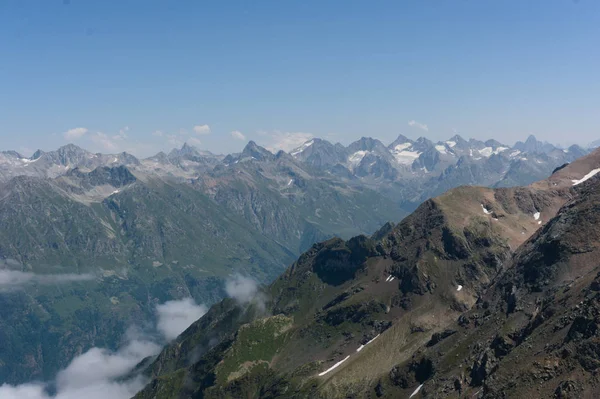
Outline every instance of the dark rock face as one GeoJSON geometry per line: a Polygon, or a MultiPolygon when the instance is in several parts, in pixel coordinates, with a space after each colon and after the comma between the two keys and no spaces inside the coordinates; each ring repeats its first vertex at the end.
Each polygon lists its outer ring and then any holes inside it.
{"type": "Polygon", "coordinates": [[[435,374],[435,370],[433,362],[429,358],[423,357],[422,358],[412,359],[409,363],[404,366],[396,366],[390,371],[389,376],[392,384],[404,389],[414,385],[417,383],[422,384],[429,379],[435,374]]]}
{"type": "Polygon", "coordinates": [[[581,384],[575,381],[571,381],[567,380],[569,381],[564,381],[559,384],[554,392],[554,399],[575,399],[581,397],[582,389],[581,384]]]}
{"type": "Polygon", "coordinates": [[[339,285],[348,280],[354,278],[355,274],[362,266],[367,257],[376,255],[375,243],[363,235],[352,239],[347,242],[340,240],[325,248],[318,253],[315,265],[315,272],[325,283],[333,285],[339,285]]]}
{"type": "Polygon", "coordinates": [[[122,165],[115,167],[99,167],[88,173],[82,172],[77,168],[70,171],[66,176],[76,176],[82,180],[82,184],[86,185],[95,186],[106,184],[116,187],[121,187],[134,182],[137,180],[127,167],[122,165]]]}
{"type": "Polygon", "coordinates": [[[470,375],[471,379],[470,386],[481,386],[484,382],[496,368],[497,364],[495,357],[490,351],[486,351],[480,355],[480,357],[472,364],[470,375]]]}
{"type": "Polygon", "coordinates": [[[456,333],[458,331],[450,329],[447,329],[442,332],[438,333],[434,333],[431,339],[426,345],[428,347],[434,346],[446,338],[447,338],[456,333]]]}

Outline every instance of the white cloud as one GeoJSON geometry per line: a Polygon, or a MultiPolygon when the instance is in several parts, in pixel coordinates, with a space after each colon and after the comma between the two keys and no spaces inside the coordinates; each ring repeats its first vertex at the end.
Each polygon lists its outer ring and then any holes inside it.
{"type": "Polygon", "coordinates": [[[163,137],[163,135],[164,135],[162,131],[158,130],[155,131],[151,134],[156,137],[163,137]]]}
{"type": "Polygon", "coordinates": [[[65,139],[70,140],[75,140],[80,138],[85,135],[88,131],[88,129],[83,127],[79,127],[77,128],[70,129],[63,133],[65,139]]]}
{"type": "Polygon", "coordinates": [[[241,303],[247,303],[256,295],[258,288],[257,282],[250,278],[236,274],[231,278],[226,281],[225,289],[228,296],[232,297],[241,303]]]}
{"type": "Polygon", "coordinates": [[[203,125],[197,125],[193,127],[194,132],[199,135],[206,135],[210,133],[211,131],[209,125],[205,124],[203,125]]]}
{"type": "Polygon", "coordinates": [[[0,269],[0,292],[17,290],[24,287],[24,286],[37,284],[44,285],[93,280],[95,277],[90,274],[37,274],[29,272],[24,272],[16,270],[0,269]]]}
{"type": "Polygon", "coordinates": [[[272,132],[260,132],[261,135],[266,137],[268,141],[265,146],[269,151],[274,152],[281,150],[288,152],[298,147],[307,141],[308,141],[314,137],[311,133],[297,132],[288,132],[274,131],[272,132]]]}
{"type": "Polygon", "coordinates": [[[243,305],[251,303],[255,304],[261,311],[265,312],[267,299],[264,293],[260,290],[257,282],[251,278],[236,274],[227,280],[225,286],[225,290],[228,296],[234,299],[239,303],[243,305]]]}
{"type": "Polygon", "coordinates": [[[123,141],[127,139],[128,138],[127,133],[130,130],[128,126],[125,127],[119,130],[118,134],[114,135],[113,138],[114,139],[119,141],[123,141]]]}
{"type": "Polygon", "coordinates": [[[122,380],[140,361],[149,356],[156,355],[160,350],[160,346],[150,341],[138,340],[131,340],[121,350],[114,352],[99,348],[93,348],[74,358],[66,368],[58,373],[56,380],[56,395],[48,395],[45,385],[31,383],[14,386],[6,384],[0,386],[0,398],[5,399],[103,399],[107,398],[116,399],[129,399],[142,389],[147,381],[140,377],[127,380],[122,380]]]}
{"type": "Polygon", "coordinates": [[[0,398],[5,399],[45,399],[50,397],[44,392],[44,386],[40,384],[35,384],[24,384],[17,386],[13,386],[6,384],[0,385],[0,398]]]}
{"type": "Polygon", "coordinates": [[[414,120],[412,120],[408,122],[408,125],[412,127],[415,127],[422,130],[427,131],[429,130],[427,125],[425,124],[420,123],[414,120]]]}
{"type": "MultiPolygon", "coordinates": [[[[132,397],[144,387],[148,381],[140,375],[127,379],[134,368],[141,361],[149,356],[157,355],[161,349],[160,345],[141,334],[135,329],[130,328],[126,335],[126,344],[117,351],[111,351],[106,349],[95,347],[74,358],[67,367],[59,372],[54,382],[48,384],[28,383],[16,386],[6,384],[0,385],[0,398],[5,399],[128,399],[132,397]],[[56,393],[51,396],[48,392],[48,388],[52,386],[56,387],[56,393]]],[[[171,340],[186,329],[189,325],[201,317],[207,310],[206,306],[196,304],[193,299],[188,298],[181,300],[169,301],[157,306],[158,322],[156,328],[166,339],[171,340]]]]}
{"type": "Polygon", "coordinates": [[[157,305],[156,310],[158,318],[157,327],[158,331],[162,334],[167,341],[173,340],[193,323],[205,314],[208,310],[206,306],[196,304],[192,297],[181,300],[168,301],[161,305],[157,305]]]}
{"type": "Polygon", "coordinates": [[[237,130],[233,131],[230,134],[233,138],[244,141],[246,140],[246,138],[244,134],[237,130]]]}
{"type": "Polygon", "coordinates": [[[202,144],[201,140],[198,140],[200,139],[193,137],[191,137],[186,141],[193,146],[198,147],[200,147],[202,144]]]}
{"type": "Polygon", "coordinates": [[[183,144],[183,142],[178,135],[174,134],[169,134],[165,137],[167,137],[167,142],[171,145],[175,146],[176,147],[181,147],[183,144]]]}
{"type": "Polygon", "coordinates": [[[119,147],[111,137],[104,133],[100,132],[97,132],[90,137],[90,138],[93,143],[99,146],[104,150],[111,151],[117,151],[119,147]]]}

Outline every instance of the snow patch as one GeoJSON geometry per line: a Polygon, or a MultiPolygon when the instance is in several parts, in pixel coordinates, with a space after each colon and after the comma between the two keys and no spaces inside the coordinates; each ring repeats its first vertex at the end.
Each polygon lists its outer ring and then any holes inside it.
{"type": "Polygon", "coordinates": [[[118,158],[115,157],[112,162],[113,163],[114,163],[118,162],[118,158]]]}
{"type": "Polygon", "coordinates": [[[358,151],[348,157],[348,162],[354,166],[358,165],[366,155],[370,153],[369,151],[358,151]]]}
{"type": "Polygon", "coordinates": [[[338,367],[347,360],[350,356],[348,355],[347,357],[333,365],[333,366],[323,372],[318,374],[320,376],[322,376],[328,373],[338,367]]]}
{"type": "Polygon", "coordinates": [[[415,151],[411,151],[408,149],[412,148],[412,144],[410,143],[397,144],[392,151],[392,153],[399,164],[411,164],[419,157],[421,153],[415,151]]]}
{"type": "Polygon", "coordinates": [[[357,348],[356,352],[360,352],[365,346],[371,343],[381,335],[379,334],[372,339],[363,345],[361,345],[357,348]]]}
{"type": "Polygon", "coordinates": [[[489,215],[492,213],[492,212],[485,208],[486,207],[482,204],[481,204],[484,214],[489,215]]]}
{"type": "Polygon", "coordinates": [[[393,275],[389,281],[390,282],[392,282],[395,278],[393,275]]]}
{"type": "Polygon", "coordinates": [[[445,143],[451,148],[454,148],[452,147],[456,146],[457,143],[454,141],[446,141],[445,143]]]}
{"type": "Polygon", "coordinates": [[[287,186],[290,186],[293,182],[295,180],[292,179],[291,178],[287,184],[287,186]]]}
{"type": "Polygon", "coordinates": [[[497,147],[495,150],[491,147],[486,147],[478,151],[480,154],[485,157],[490,157],[491,155],[498,154],[509,149],[508,147],[497,147]]]}
{"type": "Polygon", "coordinates": [[[442,154],[446,154],[448,153],[445,146],[443,145],[435,145],[435,149],[442,154]]]}
{"type": "Polygon", "coordinates": [[[412,145],[411,143],[402,143],[404,144],[399,144],[394,147],[394,151],[400,152],[409,148],[413,146],[412,145]]]}
{"type": "Polygon", "coordinates": [[[539,220],[540,216],[540,212],[535,212],[533,216],[535,220],[539,220]]]}
{"type": "Polygon", "coordinates": [[[379,334],[373,338],[366,343],[365,345],[367,345],[371,343],[375,340],[381,335],[379,334]]]}
{"type": "Polygon", "coordinates": [[[386,279],[385,281],[387,282],[391,280],[390,279],[392,278],[392,275],[389,275],[386,279]]]}
{"type": "Polygon", "coordinates": [[[541,225],[542,223],[542,221],[538,221],[538,225],[541,225]]]}
{"type": "Polygon", "coordinates": [[[458,285],[457,287],[457,291],[461,291],[463,287],[462,285],[458,285]]]}
{"type": "Polygon", "coordinates": [[[399,152],[394,152],[393,154],[396,160],[399,164],[411,164],[419,157],[421,153],[420,152],[408,151],[403,151],[399,152]]]}
{"type": "Polygon", "coordinates": [[[295,156],[301,153],[312,145],[314,144],[314,140],[310,140],[305,143],[291,152],[290,151],[290,155],[295,156]]]}
{"type": "Polygon", "coordinates": [[[510,158],[513,158],[519,155],[520,153],[521,155],[521,151],[519,150],[516,150],[512,151],[509,155],[510,158]]]}
{"type": "Polygon", "coordinates": [[[489,157],[491,156],[493,152],[493,148],[491,147],[486,147],[480,150],[479,151],[480,154],[485,157],[489,157]]]}
{"type": "Polygon", "coordinates": [[[120,190],[116,189],[118,190],[113,191],[112,194],[116,194],[120,192],[120,190]]]}
{"type": "Polygon", "coordinates": [[[600,168],[599,168],[591,171],[582,178],[579,180],[572,180],[573,186],[578,185],[588,180],[598,173],[599,171],[600,173],[600,168]]]}
{"type": "Polygon", "coordinates": [[[418,386],[415,390],[409,397],[409,399],[416,395],[420,391],[423,386],[423,384],[422,384],[418,386]]]}

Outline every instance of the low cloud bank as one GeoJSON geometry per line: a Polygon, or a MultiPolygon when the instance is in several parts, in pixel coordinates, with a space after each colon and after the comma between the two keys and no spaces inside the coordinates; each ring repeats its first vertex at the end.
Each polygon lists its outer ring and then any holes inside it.
{"type": "Polygon", "coordinates": [[[154,342],[133,340],[116,352],[100,348],[93,348],[73,359],[67,368],[59,372],[56,379],[56,395],[47,394],[47,384],[31,383],[14,386],[6,384],[0,386],[0,399],[103,399],[107,398],[116,399],[129,399],[142,389],[146,381],[139,376],[126,381],[116,381],[120,378],[124,377],[145,357],[157,354],[160,350],[160,346],[154,342]]]}
{"type": "Polygon", "coordinates": [[[173,340],[195,321],[204,315],[209,309],[204,305],[197,305],[192,297],[181,300],[168,301],[161,305],[157,305],[156,310],[158,316],[157,329],[167,341],[173,340]]]}
{"type": "Polygon", "coordinates": [[[52,384],[38,383],[28,383],[15,386],[6,384],[0,386],[0,398],[5,399],[129,399],[142,389],[148,381],[140,375],[123,381],[138,363],[148,356],[157,355],[166,341],[171,341],[205,313],[207,309],[205,305],[198,305],[191,297],[186,299],[169,301],[156,306],[157,321],[156,330],[165,341],[158,342],[154,339],[133,328],[129,329],[126,335],[126,344],[117,351],[112,351],[102,348],[95,347],[74,358],[66,368],[60,371],[52,384]],[[49,386],[56,386],[56,394],[49,394],[49,386]]]}
{"type": "Polygon", "coordinates": [[[13,259],[0,259],[0,292],[15,291],[30,285],[48,285],[94,280],[95,276],[91,274],[76,274],[72,273],[56,274],[39,274],[31,272],[24,272],[19,270],[15,270],[23,267],[19,262],[13,259]]]}
{"type": "Polygon", "coordinates": [[[46,285],[72,282],[93,280],[95,277],[90,274],[37,274],[29,272],[25,272],[14,270],[0,269],[0,291],[9,291],[19,289],[27,285],[38,284],[46,285]]]}
{"type": "Polygon", "coordinates": [[[228,296],[234,299],[242,305],[245,305],[251,303],[255,304],[261,311],[265,311],[266,307],[267,298],[264,293],[260,290],[257,282],[251,278],[236,274],[227,280],[225,284],[225,290],[228,296]]]}

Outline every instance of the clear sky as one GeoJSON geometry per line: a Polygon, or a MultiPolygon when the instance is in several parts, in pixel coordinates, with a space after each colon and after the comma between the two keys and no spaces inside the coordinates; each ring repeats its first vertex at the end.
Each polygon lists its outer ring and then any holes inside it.
{"type": "Polygon", "coordinates": [[[495,138],[510,144],[533,132],[538,138],[560,143],[587,143],[600,137],[600,1],[539,0],[375,1],[296,1],[0,0],[0,147],[28,153],[38,148],[53,149],[70,141],[94,151],[110,152],[127,150],[141,157],[188,141],[202,149],[225,153],[240,150],[250,138],[268,147],[288,147],[313,135],[346,143],[365,135],[388,142],[401,133],[413,138],[423,135],[433,139],[444,139],[458,132],[466,138],[495,138]]]}

